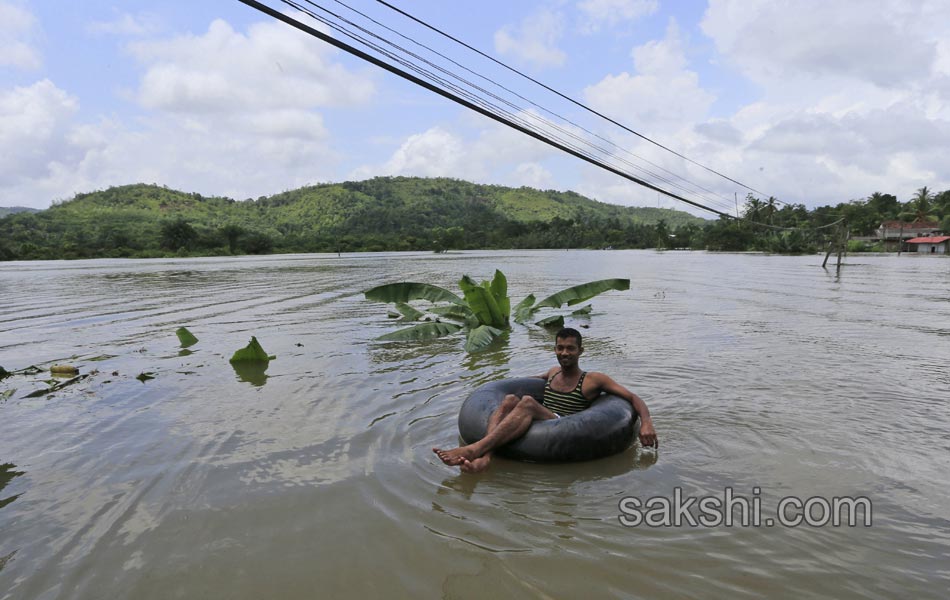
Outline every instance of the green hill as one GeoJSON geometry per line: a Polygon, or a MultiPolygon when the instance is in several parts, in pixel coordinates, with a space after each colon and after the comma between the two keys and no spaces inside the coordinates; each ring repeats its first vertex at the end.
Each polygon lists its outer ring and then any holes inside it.
{"type": "Polygon", "coordinates": [[[0,218],[1,218],[10,214],[14,214],[24,212],[30,213],[39,212],[35,209],[26,207],[15,206],[17,207],[0,207],[0,218]]]}
{"type": "Polygon", "coordinates": [[[621,207],[592,200],[574,193],[485,185],[444,178],[385,177],[364,181],[310,186],[254,200],[239,201],[171,190],[161,186],[137,184],[82,194],[37,213],[19,213],[0,218],[0,259],[67,258],[106,256],[149,256],[244,253],[477,248],[650,247],[656,242],[656,225],[662,220],[667,228],[704,224],[704,220],[684,212],[666,209],[621,207]]]}

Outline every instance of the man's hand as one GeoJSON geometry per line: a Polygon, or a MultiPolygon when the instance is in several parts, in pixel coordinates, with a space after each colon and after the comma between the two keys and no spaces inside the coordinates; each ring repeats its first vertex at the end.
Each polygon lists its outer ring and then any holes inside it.
{"type": "Polygon", "coordinates": [[[658,449],[658,439],[651,419],[648,417],[642,420],[641,426],[639,434],[639,438],[643,447],[650,447],[658,449]]]}

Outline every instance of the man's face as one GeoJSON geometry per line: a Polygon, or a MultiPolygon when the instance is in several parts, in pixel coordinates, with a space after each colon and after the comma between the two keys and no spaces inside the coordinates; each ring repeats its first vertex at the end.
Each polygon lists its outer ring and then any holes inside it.
{"type": "Polygon", "coordinates": [[[579,357],[583,350],[578,344],[577,339],[572,336],[567,338],[556,338],[556,354],[558,361],[562,368],[572,367],[577,365],[579,357]]]}

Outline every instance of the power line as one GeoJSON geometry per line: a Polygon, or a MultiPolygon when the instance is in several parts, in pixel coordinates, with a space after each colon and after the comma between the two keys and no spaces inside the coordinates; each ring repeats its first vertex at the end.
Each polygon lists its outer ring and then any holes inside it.
{"type": "Polygon", "coordinates": [[[426,89],[543,142],[642,186],[706,211],[732,219],[730,214],[694,201],[664,189],[568,146],[495,113],[488,109],[403,70],[299,21],[255,0],[238,0],[243,3],[308,34],[375,65],[426,89]]]}
{"type": "MultiPolygon", "coordinates": [[[[358,10],[348,5],[340,0],[333,0],[338,4],[357,14],[392,33],[446,60],[456,66],[494,85],[539,109],[546,113],[558,118],[616,148],[621,151],[658,169],[700,190],[717,196],[725,202],[728,202],[728,199],[714,191],[692,182],[677,174],[647,159],[619,146],[613,142],[561,115],[550,110],[514,91],[492,79],[478,73],[434,49],[429,46],[409,37],[398,31],[378,21],[365,13],[358,10]]],[[[653,176],[673,185],[671,181],[649,171],[644,170],[653,176]]],[[[492,58],[493,61],[504,66],[517,73],[521,74],[520,72],[509,67],[492,58]]],[[[479,88],[470,82],[460,78],[460,79],[473,87],[479,88]]],[[[310,0],[303,0],[312,5],[319,6],[310,0]]],[[[691,192],[680,186],[675,186],[684,191],[691,192]]],[[[460,42],[459,43],[468,48],[467,44],[460,42]]],[[[622,159],[621,160],[627,164],[634,165],[622,159]]],[[[613,154],[605,150],[603,151],[608,154],[613,154]]],[[[705,200],[709,201],[709,197],[704,197],[705,200]]],[[[418,19],[412,18],[416,21],[422,23],[418,19]]],[[[499,97],[486,91],[494,97],[499,97]]],[[[456,39],[444,34],[451,39],[456,39]]],[[[325,7],[320,9],[326,11],[325,7]]],[[[393,9],[398,11],[402,13],[399,9],[393,9]]],[[[633,167],[635,168],[642,169],[641,167],[633,167]]],[[[530,81],[535,81],[529,77],[530,81]]],[[[478,53],[485,56],[482,52],[478,53]]]]}
{"type": "MultiPolygon", "coordinates": [[[[836,225],[840,221],[816,228],[791,228],[756,222],[746,217],[735,216],[672,192],[623,170],[609,161],[616,160],[671,186],[688,193],[696,193],[674,181],[618,156],[613,152],[511,102],[371,31],[309,0],[305,2],[453,79],[506,105],[518,113],[512,112],[466,89],[346,28],[307,9],[294,0],[281,1],[387,58],[416,73],[418,77],[356,48],[321,32],[256,0],[240,0],[241,2],[390,72],[518,131],[601,168],[647,188],[714,214],[775,230],[822,229],[836,225]],[[525,115],[575,140],[571,141],[527,121],[519,115],[525,115]],[[599,158],[584,145],[604,155],[599,158]]],[[[339,4],[469,72],[487,81],[622,151],[664,171],[694,187],[715,193],[621,148],[612,142],[543,107],[420,43],[335,0],[339,4]]],[[[715,204],[717,200],[703,198],[715,204]]],[[[488,57],[498,64],[506,65],[488,57]]]]}
{"type": "MultiPolygon", "coordinates": [[[[517,114],[521,114],[561,133],[550,136],[590,156],[590,152],[570,143],[561,136],[564,135],[608,157],[688,194],[698,194],[705,202],[716,204],[716,200],[703,195],[645,167],[633,163],[614,152],[596,144],[553,122],[529,111],[401,46],[309,0],[303,0],[309,5],[377,39],[382,42],[477,91],[487,95],[515,110],[517,115],[487,101],[488,105],[524,125],[534,127],[517,114]]],[[[385,29],[423,48],[465,70],[583,131],[695,188],[717,195],[713,191],[692,182],[620,147],[608,140],[516,93],[491,79],[479,74],[425,45],[402,34],[337,0],[337,3],[385,29]]],[[[485,101],[419,66],[398,57],[374,43],[340,25],[332,22],[302,6],[295,0],[280,0],[285,3],[324,23],[347,36],[441,85],[485,105],[485,101]]]]}
{"type": "Polygon", "coordinates": [[[384,0],[376,0],[377,2],[435,32],[453,41],[532,82],[589,112],[685,160],[753,192],[764,195],[764,193],[693,160],[628,127],[549,86],[508,65],[443,31],[419,19],[384,0]]]}

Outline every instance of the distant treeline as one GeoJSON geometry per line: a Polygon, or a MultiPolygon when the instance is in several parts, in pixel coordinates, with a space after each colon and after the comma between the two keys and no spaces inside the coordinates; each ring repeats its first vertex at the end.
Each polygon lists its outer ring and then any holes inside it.
{"type": "Polygon", "coordinates": [[[905,204],[892,195],[876,193],[866,199],[808,211],[801,205],[781,205],[773,199],[762,200],[749,196],[744,205],[745,222],[726,219],[707,221],[677,210],[612,206],[573,193],[474,184],[458,180],[399,177],[305,187],[272,196],[240,201],[171,190],[161,186],[138,184],[84,194],[40,212],[20,212],[0,218],[0,260],[64,259],[104,257],[153,257],[306,252],[538,248],[681,248],[723,250],[760,250],[790,253],[816,251],[827,233],[813,229],[845,217],[855,235],[870,234],[884,220],[920,216],[947,221],[950,192],[932,194],[925,188],[905,204]],[[789,231],[774,230],[754,223],[802,229],[789,231]]]}

